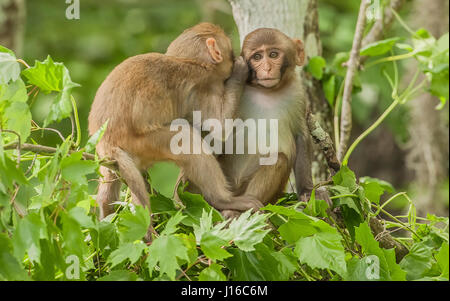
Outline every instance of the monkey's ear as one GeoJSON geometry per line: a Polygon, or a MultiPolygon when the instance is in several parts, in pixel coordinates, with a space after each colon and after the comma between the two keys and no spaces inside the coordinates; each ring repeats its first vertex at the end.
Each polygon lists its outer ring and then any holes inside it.
{"type": "Polygon", "coordinates": [[[221,63],[223,60],[223,58],[220,50],[215,39],[213,38],[208,38],[206,41],[206,46],[207,44],[208,51],[211,57],[215,63],[221,63]]]}
{"type": "Polygon", "coordinates": [[[294,39],[293,41],[295,45],[296,52],[296,56],[295,61],[296,65],[301,66],[304,64],[305,59],[305,55],[304,46],[302,41],[298,39],[294,39]]]}

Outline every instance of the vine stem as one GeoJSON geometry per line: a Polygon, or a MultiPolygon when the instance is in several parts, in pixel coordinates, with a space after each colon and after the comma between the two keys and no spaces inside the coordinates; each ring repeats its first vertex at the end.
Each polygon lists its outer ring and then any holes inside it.
{"type": "Polygon", "coordinates": [[[393,61],[401,60],[410,58],[415,56],[418,53],[413,51],[408,53],[394,56],[391,56],[379,59],[373,62],[369,63],[365,66],[366,68],[366,69],[374,66],[380,63],[388,62],[393,61]]]}
{"type": "Polygon", "coordinates": [[[367,136],[377,128],[392,111],[400,102],[398,98],[397,97],[394,101],[374,123],[355,140],[349,148],[344,157],[342,161],[342,165],[345,166],[348,164],[348,160],[350,156],[358,144],[367,136]]]}
{"type": "Polygon", "coordinates": [[[30,67],[25,61],[21,59],[17,59],[16,61],[22,64],[27,68],[31,68],[30,67]]]}
{"type": "Polygon", "coordinates": [[[74,115],[76,127],[77,135],[76,141],[74,145],[76,147],[78,147],[80,145],[81,139],[81,129],[79,120],[77,107],[76,102],[73,96],[71,94],[71,100],[73,108],[74,115]]]}
{"type": "MultiPolygon", "coordinates": [[[[399,220],[399,219],[392,215],[390,213],[383,209],[381,209],[381,212],[388,216],[388,217],[392,219],[396,222],[401,225],[406,229],[408,230],[415,235],[418,239],[422,240],[420,236],[413,230],[412,230],[410,226],[407,225],[403,222],[399,220]]],[[[372,204],[371,205],[371,206],[378,209],[378,208],[376,205],[372,204]]]]}

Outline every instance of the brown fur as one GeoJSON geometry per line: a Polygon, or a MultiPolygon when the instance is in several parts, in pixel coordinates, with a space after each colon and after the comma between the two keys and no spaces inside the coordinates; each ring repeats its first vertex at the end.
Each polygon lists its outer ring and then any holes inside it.
{"type": "MultiPolygon", "coordinates": [[[[134,195],[134,201],[149,207],[148,195],[142,173],[155,162],[168,160],[177,163],[194,183],[198,185],[207,200],[217,208],[245,210],[262,206],[256,199],[232,196],[224,175],[215,157],[204,153],[197,155],[174,155],[170,149],[170,140],[176,133],[169,130],[171,121],[178,118],[191,118],[193,109],[202,111],[202,118],[227,119],[234,114],[248,71],[243,59],[237,60],[233,67],[233,56],[230,40],[219,27],[208,23],[202,23],[187,30],[171,43],[166,54],[151,53],[139,55],[129,58],[117,66],[108,76],[97,91],[89,117],[89,131],[92,136],[108,119],[106,132],[96,148],[100,156],[117,160],[120,173],[134,195]]],[[[102,219],[112,212],[111,202],[118,200],[119,183],[112,173],[103,167],[101,171],[105,181],[100,184],[97,200],[100,206],[100,215],[102,219]]]]}
{"type": "MultiPolygon", "coordinates": [[[[302,84],[294,67],[303,65],[305,56],[302,41],[292,39],[276,29],[262,28],[248,34],[243,44],[242,55],[250,67],[250,76],[239,109],[239,117],[243,119],[278,118],[279,124],[288,124],[283,129],[279,129],[279,149],[278,160],[275,165],[269,166],[258,165],[259,155],[225,155],[219,160],[226,175],[234,184],[233,188],[236,195],[251,196],[257,198],[264,204],[276,202],[281,195],[285,188],[292,168],[294,167],[299,198],[305,200],[309,195],[313,187],[311,171],[311,141],[306,122],[306,110],[307,102],[304,96],[302,84]],[[264,110],[264,105],[258,106],[259,100],[266,103],[270,100],[272,107],[264,110]]],[[[234,210],[223,210],[222,214],[226,217],[233,218],[241,213],[234,210]]]]}

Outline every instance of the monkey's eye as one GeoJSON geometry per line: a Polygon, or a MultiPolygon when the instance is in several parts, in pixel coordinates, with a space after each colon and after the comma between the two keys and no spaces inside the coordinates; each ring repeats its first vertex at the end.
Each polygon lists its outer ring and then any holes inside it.
{"type": "Polygon", "coordinates": [[[262,59],[262,55],[258,53],[254,55],[253,58],[254,60],[258,61],[262,59]]]}
{"type": "Polygon", "coordinates": [[[270,58],[277,58],[279,54],[277,54],[279,53],[274,51],[269,54],[270,58]]]}

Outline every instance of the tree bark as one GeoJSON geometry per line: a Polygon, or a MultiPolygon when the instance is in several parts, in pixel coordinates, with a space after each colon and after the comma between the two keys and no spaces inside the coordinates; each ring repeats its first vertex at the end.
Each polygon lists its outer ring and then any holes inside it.
{"type": "Polygon", "coordinates": [[[8,48],[14,51],[19,58],[22,54],[23,42],[23,37],[25,25],[25,0],[0,0],[0,45],[8,48]]]}
{"type": "MultiPolygon", "coordinates": [[[[440,215],[448,215],[448,209],[444,207],[443,195],[439,196],[439,187],[448,175],[449,136],[448,129],[448,120],[449,108],[448,103],[442,111],[435,110],[435,106],[439,105],[439,100],[433,95],[426,93],[409,102],[411,120],[409,127],[410,139],[408,145],[407,166],[414,172],[418,195],[416,203],[418,214],[425,214],[429,212],[440,215]]],[[[421,0],[414,0],[412,14],[410,19],[415,28],[423,27],[431,33],[437,39],[449,30],[449,4],[448,0],[435,0],[431,1],[421,0]]],[[[416,66],[411,66],[408,70],[408,74],[414,74],[416,66]]]]}
{"type": "MultiPolygon", "coordinates": [[[[317,0],[279,0],[275,1],[265,0],[229,0],[232,7],[233,16],[238,28],[241,46],[246,35],[256,29],[261,27],[276,28],[292,38],[297,38],[302,40],[305,45],[306,59],[306,65],[310,57],[318,56],[322,54],[322,48],[319,35],[317,0]]],[[[299,68],[298,70],[303,81],[305,93],[310,109],[320,124],[328,133],[332,133],[332,117],[330,108],[324,96],[322,86],[320,81],[316,80],[299,68]]],[[[314,160],[312,164],[313,177],[316,182],[327,179],[329,173],[324,155],[318,147],[314,145],[314,160]]]]}

